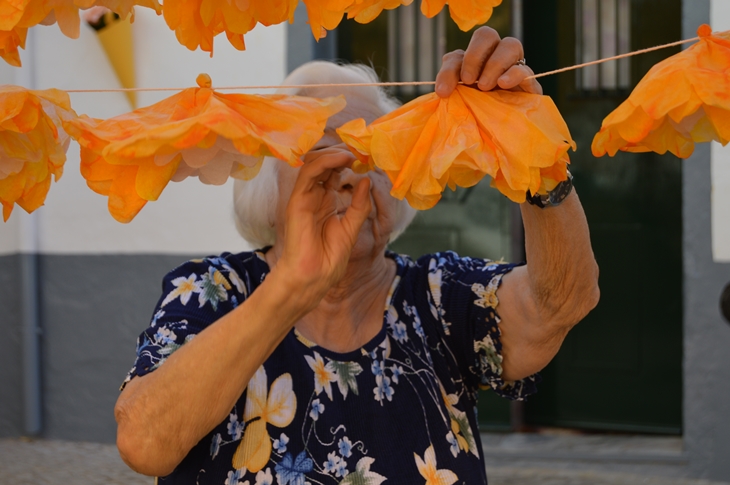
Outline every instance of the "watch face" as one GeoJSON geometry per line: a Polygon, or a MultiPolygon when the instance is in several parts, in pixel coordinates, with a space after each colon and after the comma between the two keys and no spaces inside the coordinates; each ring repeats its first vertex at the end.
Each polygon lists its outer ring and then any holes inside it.
{"type": "Polygon", "coordinates": [[[567,180],[560,183],[549,193],[549,199],[550,205],[558,205],[568,196],[572,190],[573,185],[572,183],[572,179],[568,178],[567,180]]]}

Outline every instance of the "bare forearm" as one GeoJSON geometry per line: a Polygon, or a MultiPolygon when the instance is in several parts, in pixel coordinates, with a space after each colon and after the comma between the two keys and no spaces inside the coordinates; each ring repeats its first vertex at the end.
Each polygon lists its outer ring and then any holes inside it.
{"type": "Polygon", "coordinates": [[[522,204],[521,208],[525,230],[525,244],[530,292],[538,311],[543,318],[543,324],[548,323],[569,327],[578,322],[597,303],[598,293],[598,269],[591,246],[588,225],[577,194],[573,191],[560,206],[543,209],[527,204],[522,204]]]}
{"type": "Polygon", "coordinates": [[[274,350],[301,315],[303,308],[282,285],[278,284],[272,273],[243,304],[207,328],[169,357],[159,369],[147,375],[133,379],[121,394],[115,409],[118,426],[118,446],[124,460],[138,472],[151,475],[164,475],[170,473],[198,441],[226,417],[258,368],[274,350]]]}
{"type": "Polygon", "coordinates": [[[557,353],[568,331],[586,315],[598,302],[598,268],[592,252],[587,222],[577,195],[573,191],[560,206],[542,209],[525,204],[521,207],[525,229],[527,265],[516,269],[504,277],[502,286],[498,294],[500,302],[498,310],[502,318],[499,325],[502,332],[503,378],[509,381],[522,379],[539,371],[547,365],[557,353]]]}

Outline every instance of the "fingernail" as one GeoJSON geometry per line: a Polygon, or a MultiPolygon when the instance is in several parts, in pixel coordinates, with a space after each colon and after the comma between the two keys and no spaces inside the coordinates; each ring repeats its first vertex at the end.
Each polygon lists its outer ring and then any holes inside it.
{"type": "Polygon", "coordinates": [[[442,82],[437,84],[436,83],[435,90],[438,93],[443,92],[446,88],[447,87],[445,83],[442,82]]]}
{"type": "Polygon", "coordinates": [[[500,85],[504,83],[507,83],[509,80],[508,76],[504,75],[500,77],[499,76],[498,82],[500,85]]]}

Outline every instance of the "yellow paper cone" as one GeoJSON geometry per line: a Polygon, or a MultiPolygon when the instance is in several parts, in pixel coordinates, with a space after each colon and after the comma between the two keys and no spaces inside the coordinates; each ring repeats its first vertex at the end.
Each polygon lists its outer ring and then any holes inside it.
{"type": "MultiPolygon", "coordinates": [[[[134,88],[136,84],[134,54],[133,45],[132,28],[129,18],[124,20],[119,19],[115,20],[113,13],[106,13],[106,19],[107,25],[97,32],[99,40],[123,88],[134,88]]],[[[132,108],[136,108],[136,92],[125,92],[132,108]]]]}

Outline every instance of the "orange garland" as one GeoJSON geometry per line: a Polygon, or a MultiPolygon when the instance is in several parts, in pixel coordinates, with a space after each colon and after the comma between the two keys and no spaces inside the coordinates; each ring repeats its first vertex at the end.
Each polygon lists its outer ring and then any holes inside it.
{"type": "Polygon", "coordinates": [[[653,151],[662,154],[668,151],[681,158],[687,158],[693,153],[695,143],[714,140],[726,145],[730,139],[730,32],[714,34],[708,25],[703,25],[697,30],[701,41],[685,50],[655,65],[639,83],[626,101],[604,119],[601,129],[594,138],[591,148],[594,156],[615,155],[617,151],[640,152],[653,151]]]}

